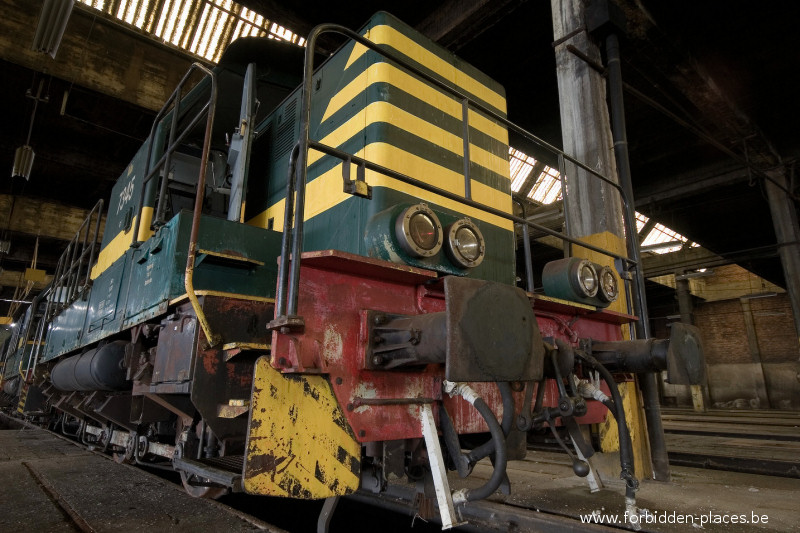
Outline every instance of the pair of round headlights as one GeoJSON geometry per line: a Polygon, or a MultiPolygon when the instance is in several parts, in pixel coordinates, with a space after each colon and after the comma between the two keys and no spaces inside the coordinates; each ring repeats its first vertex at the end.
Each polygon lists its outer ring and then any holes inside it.
{"type": "Polygon", "coordinates": [[[618,286],[616,278],[610,267],[597,265],[585,259],[579,261],[575,270],[574,286],[581,292],[583,297],[592,298],[597,297],[604,302],[610,303],[616,300],[618,296],[618,286]]]}
{"type": "Polygon", "coordinates": [[[444,247],[449,258],[453,263],[462,268],[473,268],[477,266],[483,261],[485,254],[485,241],[478,227],[468,218],[461,219],[453,223],[444,230],[438,217],[424,202],[405,208],[397,218],[395,225],[395,232],[400,245],[406,252],[414,257],[425,258],[434,256],[444,247]]]}

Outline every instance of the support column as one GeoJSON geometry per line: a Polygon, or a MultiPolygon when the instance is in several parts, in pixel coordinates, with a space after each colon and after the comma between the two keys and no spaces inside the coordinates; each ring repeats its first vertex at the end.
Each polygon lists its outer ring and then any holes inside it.
{"type": "MultiPolygon", "coordinates": [[[[693,304],[690,289],[690,280],[684,277],[676,276],[676,289],[679,311],[682,323],[693,325],[693,304]]],[[[695,412],[705,412],[706,408],[705,395],[704,391],[706,387],[702,385],[689,385],[693,405],[695,412]]]]}
{"type": "MultiPolygon", "coordinates": [[[[797,209],[795,205],[788,197],[786,193],[772,182],[765,180],[765,186],[778,244],[778,250],[782,265],[786,282],[786,288],[791,304],[798,343],[800,349],[800,231],[798,227],[797,209]]],[[[766,172],[774,181],[788,188],[788,184],[785,175],[785,169],[766,172]]]]}
{"type": "MultiPolygon", "coordinates": [[[[618,180],[609,110],[606,103],[606,85],[604,77],[583,60],[569,51],[569,44],[595,63],[602,63],[600,49],[589,37],[584,27],[586,1],[582,0],[551,0],[553,18],[554,38],[559,43],[555,49],[564,151],[613,180],[618,180]]],[[[564,193],[565,216],[570,222],[569,228],[572,236],[621,254],[626,252],[622,202],[616,190],[585,171],[567,163],[564,169],[566,185],[564,193]]],[[[642,478],[651,477],[651,465],[647,431],[640,423],[632,427],[637,475],[642,478]]],[[[654,391],[656,410],[658,406],[657,388],[654,379],[643,384],[643,392],[651,392],[643,395],[648,422],[652,415],[651,410],[654,391]]],[[[612,264],[609,258],[576,248],[575,254],[607,265],[612,264]]],[[[635,410],[639,403],[637,398],[630,402],[635,410]]],[[[644,381],[655,376],[645,374],[644,381]]],[[[622,305],[624,297],[614,303],[622,305]]],[[[660,412],[657,417],[660,423],[660,412]]]]}
{"type": "MultiPolygon", "coordinates": [[[[617,180],[617,171],[613,151],[610,117],[606,103],[606,84],[603,76],[584,61],[568,51],[567,45],[572,45],[597,63],[602,63],[600,50],[589,38],[585,30],[576,34],[555,48],[563,143],[563,151],[612,179],[617,180]]],[[[570,229],[574,236],[579,237],[607,231],[618,237],[623,237],[622,210],[617,191],[567,161],[566,165],[567,189],[564,194],[569,197],[569,202],[565,202],[565,215],[570,221],[570,229]]],[[[562,39],[584,25],[584,0],[551,0],[555,40],[562,39]]]]}
{"type": "Polygon", "coordinates": [[[759,377],[754,377],[754,383],[756,388],[755,393],[758,399],[764,398],[766,401],[766,408],[772,408],[772,403],[770,398],[768,385],[761,356],[756,328],[751,306],[751,298],[743,297],[740,299],[748,342],[748,347],[754,364],[758,366],[759,377]]]}

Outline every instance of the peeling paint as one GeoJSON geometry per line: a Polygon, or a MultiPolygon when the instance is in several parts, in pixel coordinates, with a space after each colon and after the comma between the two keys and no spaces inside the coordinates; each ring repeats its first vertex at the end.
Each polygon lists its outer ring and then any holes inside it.
{"type": "Polygon", "coordinates": [[[330,325],[325,329],[322,351],[323,357],[327,364],[340,365],[343,361],[343,343],[341,334],[336,330],[335,325],[330,325]]]}

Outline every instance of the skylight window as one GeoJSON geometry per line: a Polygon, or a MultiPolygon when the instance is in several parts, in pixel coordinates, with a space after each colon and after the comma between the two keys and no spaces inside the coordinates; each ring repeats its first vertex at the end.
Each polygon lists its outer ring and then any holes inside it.
{"type": "Polygon", "coordinates": [[[510,177],[512,181],[511,188],[514,193],[519,192],[533,169],[536,161],[533,157],[527,155],[522,152],[509,146],[510,177]]]}
{"type": "Polygon", "coordinates": [[[231,0],[76,0],[81,4],[101,11],[107,15],[141,30],[161,41],[175,46],[214,63],[218,62],[224,49],[233,41],[241,37],[258,36],[281,40],[304,46],[305,40],[286,28],[231,0]]]}
{"type": "Polygon", "coordinates": [[[528,195],[529,199],[544,205],[550,204],[561,198],[561,188],[560,175],[558,170],[545,165],[543,172],[542,170],[536,182],[528,195]]]}
{"type": "MultiPolygon", "coordinates": [[[[545,165],[533,183],[527,195],[528,199],[541,205],[547,205],[562,199],[560,174],[558,170],[545,165]]],[[[672,252],[679,250],[688,242],[687,238],[659,223],[655,224],[642,242],[641,247],[654,247],[648,251],[660,254],[672,252]]],[[[509,147],[509,156],[511,184],[511,188],[514,193],[527,190],[526,186],[532,181],[531,173],[537,165],[536,159],[512,147],[509,147]]],[[[641,232],[650,219],[646,215],[635,212],[637,232],[641,232]]],[[[692,242],[691,247],[700,246],[692,242]]],[[[537,163],[541,169],[541,163],[537,163]]]]}
{"type": "Polygon", "coordinates": [[[534,158],[515,148],[509,147],[510,176],[512,181],[511,186],[513,192],[518,193],[523,190],[528,191],[527,198],[537,203],[545,205],[552,203],[561,198],[561,184],[558,170],[541,164],[534,158]],[[526,185],[530,185],[531,173],[537,167],[538,174],[529,189],[526,185]]]}

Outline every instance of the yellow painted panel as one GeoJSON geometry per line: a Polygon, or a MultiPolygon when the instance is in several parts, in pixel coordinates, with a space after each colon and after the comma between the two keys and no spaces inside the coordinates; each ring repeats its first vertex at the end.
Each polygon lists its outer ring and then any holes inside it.
{"type": "MultiPolygon", "coordinates": [[[[323,122],[373,83],[382,82],[390,83],[417,98],[460,120],[463,116],[462,104],[451,97],[392,65],[387,63],[377,63],[370,66],[335,94],[330,100],[322,118],[323,122]]],[[[473,110],[469,110],[469,121],[471,126],[492,138],[508,144],[508,133],[506,127],[473,110]]]]}
{"type": "MultiPolygon", "coordinates": [[[[430,142],[459,156],[463,156],[463,139],[429,122],[385,101],[379,101],[370,104],[335,130],[319,141],[322,143],[336,148],[371,124],[384,122],[389,123],[405,131],[430,142]]],[[[494,154],[482,148],[470,143],[470,160],[475,163],[500,175],[510,179],[510,169],[507,157],[494,154]]],[[[311,150],[307,164],[311,165],[323,157],[324,153],[311,150]]]]}
{"type": "Polygon", "coordinates": [[[256,363],[244,475],[244,488],[247,493],[303,499],[320,499],[353,493],[359,487],[361,447],[355,438],[326,378],[316,375],[284,375],[272,368],[267,357],[260,357],[256,363]]]}
{"type": "Polygon", "coordinates": [[[27,281],[36,282],[44,282],[46,279],[46,271],[44,270],[32,268],[26,268],[24,275],[24,279],[27,281]]]}
{"type": "MultiPolygon", "coordinates": [[[[136,225],[137,217],[133,217],[130,229],[118,233],[100,252],[96,263],[91,272],[91,279],[94,280],[123,255],[130,246],[133,241],[132,231],[136,225]]],[[[150,227],[152,220],[153,208],[146,206],[142,208],[142,222],[139,229],[139,240],[144,241],[151,237],[153,233],[150,227]]]]}
{"type": "MultiPolygon", "coordinates": [[[[375,44],[386,44],[391,46],[416,62],[427,67],[452,84],[474,95],[490,105],[504,113],[506,112],[506,100],[503,95],[489,88],[482,83],[460,70],[446,60],[430,51],[396,29],[387,25],[378,25],[369,29],[364,36],[375,44]]],[[[367,48],[360,44],[356,43],[345,67],[346,69],[366,52],[367,48]]]]}
{"type": "MultiPolygon", "coordinates": [[[[364,158],[390,168],[401,168],[406,175],[422,177],[436,186],[454,193],[464,195],[463,175],[449,170],[386,143],[374,143],[367,146],[366,156],[363,149],[354,155],[364,158]]],[[[482,221],[510,231],[513,231],[513,223],[508,220],[462,204],[452,200],[372,171],[366,170],[366,182],[372,186],[384,186],[392,189],[464,214],[473,219],[482,221]]],[[[305,220],[309,220],[337,205],[351,196],[343,191],[340,164],[307,184],[306,193],[305,220]]],[[[471,187],[473,200],[510,214],[512,208],[511,196],[472,179],[471,187]]],[[[284,201],[282,200],[249,221],[248,224],[266,228],[269,219],[273,218],[273,229],[278,232],[283,230],[284,201]]]]}

